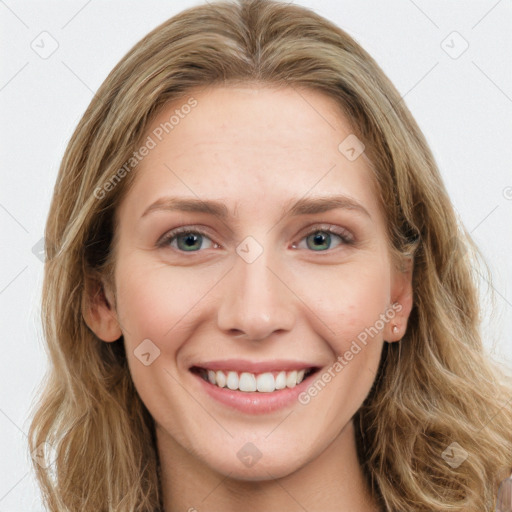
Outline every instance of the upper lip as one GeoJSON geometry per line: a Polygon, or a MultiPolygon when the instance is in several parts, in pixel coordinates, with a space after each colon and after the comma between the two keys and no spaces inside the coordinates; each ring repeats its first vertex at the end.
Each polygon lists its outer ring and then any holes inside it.
{"type": "Polygon", "coordinates": [[[252,361],[240,359],[228,359],[224,360],[220,360],[203,362],[192,365],[191,368],[196,367],[214,371],[221,370],[255,373],[254,374],[267,372],[280,371],[290,371],[314,368],[318,368],[318,365],[311,364],[310,362],[287,360],[257,361],[252,361]]]}

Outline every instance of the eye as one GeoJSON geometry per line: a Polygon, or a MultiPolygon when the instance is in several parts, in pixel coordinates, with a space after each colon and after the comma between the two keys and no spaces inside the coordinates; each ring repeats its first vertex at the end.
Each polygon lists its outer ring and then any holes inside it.
{"type": "MultiPolygon", "coordinates": [[[[203,249],[218,248],[221,246],[216,243],[201,229],[193,228],[189,226],[177,228],[165,234],[157,243],[157,247],[171,247],[181,252],[199,252],[203,249]]],[[[308,249],[315,252],[325,252],[340,245],[353,245],[355,242],[349,232],[340,228],[330,226],[326,227],[322,226],[310,231],[297,243],[292,244],[292,249],[308,249]]]]}
{"type": "Polygon", "coordinates": [[[329,227],[325,228],[321,228],[311,231],[297,244],[293,244],[292,247],[301,249],[306,248],[316,252],[324,252],[330,249],[332,249],[340,245],[350,245],[354,243],[353,239],[346,231],[336,228],[329,227]]]}
{"type": "Polygon", "coordinates": [[[214,242],[201,230],[186,228],[178,228],[164,235],[161,240],[157,243],[158,247],[165,247],[169,246],[183,252],[197,252],[203,249],[220,247],[214,242]]]}

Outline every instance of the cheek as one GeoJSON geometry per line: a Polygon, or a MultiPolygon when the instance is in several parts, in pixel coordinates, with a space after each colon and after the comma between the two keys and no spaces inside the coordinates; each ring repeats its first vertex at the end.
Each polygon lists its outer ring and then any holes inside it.
{"type": "Polygon", "coordinates": [[[350,349],[352,340],[364,339],[364,332],[371,338],[380,339],[383,326],[381,316],[389,306],[390,294],[390,270],[384,263],[369,259],[365,264],[357,263],[328,268],[320,267],[296,274],[296,281],[302,300],[309,307],[304,309],[304,315],[310,309],[309,317],[336,354],[341,354],[350,349]]]}
{"type": "Polygon", "coordinates": [[[311,418],[323,418],[331,430],[328,435],[335,436],[337,431],[344,426],[360,407],[370,390],[378,370],[383,344],[382,330],[385,324],[385,313],[389,305],[390,275],[384,264],[377,263],[366,265],[349,265],[339,268],[335,275],[324,271],[312,273],[300,280],[300,287],[304,302],[310,307],[303,310],[308,319],[309,324],[329,347],[332,354],[332,363],[321,371],[299,400],[310,413],[311,418]]]}
{"type": "Polygon", "coordinates": [[[147,338],[163,341],[169,346],[178,334],[182,333],[203,308],[203,301],[222,274],[213,268],[203,270],[191,267],[172,267],[137,256],[120,262],[116,271],[116,279],[118,300],[117,311],[128,337],[132,343],[147,338]]]}
{"type": "Polygon", "coordinates": [[[116,271],[117,313],[121,322],[130,372],[137,391],[144,403],[158,423],[168,425],[176,436],[180,436],[180,421],[186,417],[184,403],[187,397],[176,383],[176,377],[179,373],[177,361],[181,349],[193,333],[196,326],[211,315],[209,292],[222,275],[222,270],[175,267],[152,261],[143,254],[134,254],[124,258],[119,258],[116,271]],[[148,365],[138,356],[150,352],[148,365]],[[157,352],[147,340],[159,348],[157,352]],[[139,347],[145,346],[143,352],[139,347]]]}

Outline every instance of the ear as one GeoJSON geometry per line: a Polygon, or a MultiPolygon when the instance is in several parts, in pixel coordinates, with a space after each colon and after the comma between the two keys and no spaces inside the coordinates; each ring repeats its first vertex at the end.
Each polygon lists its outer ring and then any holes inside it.
{"type": "Polygon", "coordinates": [[[390,313],[388,317],[390,320],[386,323],[384,331],[384,339],[388,342],[393,342],[400,341],[405,334],[407,327],[408,319],[413,306],[413,287],[412,283],[413,261],[413,257],[404,257],[401,269],[393,268],[391,290],[391,294],[392,304],[389,309],[390,313]]]}
{"type": "Polygon", "coordinates": [[[116,314],[114,295],[99,277],[87,276],[82,303],[82,315],[88,327],[95,333],[97,337],[106,342],[112,342],[118,340],[122,335],[122,331],[116,314]]]}

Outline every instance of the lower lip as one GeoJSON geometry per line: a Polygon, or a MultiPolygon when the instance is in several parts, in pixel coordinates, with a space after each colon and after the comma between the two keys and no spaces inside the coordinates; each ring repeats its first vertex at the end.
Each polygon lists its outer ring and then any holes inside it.
{"type": "Polygon", "coordinates": [[[299,384],[292,388],[286,388],[271,392],[243,392],[217,386],[204,379],[198,374],[191,372],[194,377],[200,381],[202,388],[208,395],[223,404],[248,414],[265,414],[288,407],[293,404],[298,402],[298,396],[310,386],[310,378],[316,374],[316,372],[310,375],[299,384]]]}

